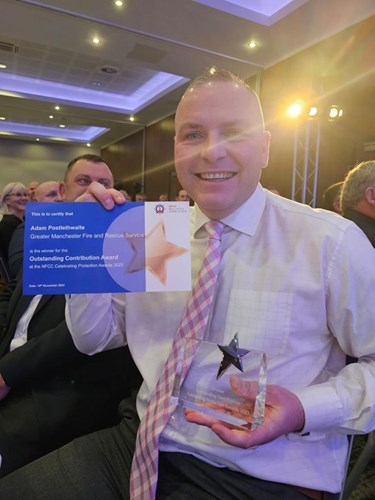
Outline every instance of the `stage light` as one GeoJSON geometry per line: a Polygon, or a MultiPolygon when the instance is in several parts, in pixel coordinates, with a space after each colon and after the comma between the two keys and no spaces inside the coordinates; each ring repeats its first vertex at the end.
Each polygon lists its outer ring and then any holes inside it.
{"type": "Polygon", "coordinates": [[[301,102],[296,102],[292,104],[291,104],[287,110],[287,115],[291,118],[296,118],[300,116],[302,112],[303,108],[303,103],[301,102]]]}
{"type": "Polygon", "coordinates": [[[311,106],[308,113],[308,116],[312,118],[316,117],[318,115],[318,111],[319,111],[317,107],[315,106],[311,106]]]}

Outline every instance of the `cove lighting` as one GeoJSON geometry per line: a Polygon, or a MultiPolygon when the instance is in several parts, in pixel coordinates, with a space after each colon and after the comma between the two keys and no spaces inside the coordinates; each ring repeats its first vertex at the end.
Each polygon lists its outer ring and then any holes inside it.
{"type": "MultiPolygon", "coordinates": [[[[189,79],[163,72],[158,72],[130,95],[125,95],[122,93],[117,94],[90,89],[86,89],[71,85],[59,84],[49,81],[42,81],[32,78],[19,76],[15,79],[13,75],[0,74],[0,86],[2,95],[9,90],[18,97],[38,97],[40,100],[49,101],[57,99],[62,103],[88,108],[98,109],[128,114],[134,114],[166,93],[186,83],[189,79]]],[[[60,110],[60,106],[55,106],[55,110],[60,110]]]]}
{"type": "Polygon", "coordinates": [[[292,12],[305,3],[308,0],[223,0],[193,0],[196,2],[239,17],[247,20],[265,25],[270,26],[292,12]]]}
{"type": "MultiPolygon", "coordinates": [[[[37,136],[50,139],[57,139],[56,134],[56,127],[46,126],[38,126],[9,122],[1,124],[1,132],[9,135],[12,134],[16,134],[28,136],[37,136]]],[[[68,140],[85,143],[91,142],[96,138],[102,135],[109,130],[108,128],[94,127],[71,126],[71,127],[64,129],[59,129],[58,134],[60,140],[68,140]]]]}

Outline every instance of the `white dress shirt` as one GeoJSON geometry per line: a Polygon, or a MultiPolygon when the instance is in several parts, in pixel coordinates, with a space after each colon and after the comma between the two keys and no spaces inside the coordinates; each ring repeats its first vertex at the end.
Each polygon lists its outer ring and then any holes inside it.
{"type": "MultiPolygon", "coordinates": [[[[160,439],[160,450],[187,452],[220,467],[225,466],[262,479],[288,483],[321,490],[336,492],[341,488],[347,451],[347,432],[367,432],[375,427],[375,252],[367,239],[355,224],[335,214],[296,203],[268,192],[259,185],[253,195],[235,212],[222,220],[226,225],[222,239],[222,261],[206,340],[220,344],[229,344],[235,333],[239,333],[240,347],[266,351],[268,358],[268,382],[286,387],[298,396],[305,410],[305,427],[302,434],[288,434],[255,449],[244,450],[225,444],[210,429],[186,422],[180,409],[176,410],[160,439]],[[359,363],[345,366],[345,353],[360,358],[359,363]]],[[[134,293],[126,294],[77,295],[67,299],[67,322],[78,349],[89,354],[123,345],[127,340],[134,359],[144,378],[144,382],[138,394],[137,407],[140,418],[144,415],[148,397],[156,384],[169,352],[189,295],[183,292],[169,293],[134,293]]],[[[207,237],[203,226],[208,218],[195,206],[191,218],[193,283],[201,264],[207,243],[207,237]]],[[[197,370],[197,377],[217,372],[218,367],[208,361],[197,370]]]]}

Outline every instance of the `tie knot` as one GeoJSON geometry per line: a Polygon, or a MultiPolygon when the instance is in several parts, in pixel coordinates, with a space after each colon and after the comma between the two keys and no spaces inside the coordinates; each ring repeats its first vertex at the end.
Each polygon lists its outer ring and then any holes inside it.
{"type": "Polygon", "coordinates": [[[224,229],[224,225],[222,222],[218,221],[212,221],[214,220],[210,221],[205,224],[205,228],[209,236],[209,239],[214,239],[221,240],[221,237],[224,229]]]}

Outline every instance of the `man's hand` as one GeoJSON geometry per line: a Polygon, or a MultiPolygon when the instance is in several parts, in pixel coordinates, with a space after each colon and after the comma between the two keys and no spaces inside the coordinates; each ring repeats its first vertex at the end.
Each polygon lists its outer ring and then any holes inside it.
{"type": "MultiPolygon", "coordinates": [[[[304,423],[304,411],[301,403],[297,397],[293,393],[282,387],[275,385],[267,385],[266,392],[266,399],[265,418],[263,424],[251,432],[246,425],[241,428],[223,422],[193,410],[186,409],[185,412],[186,419],[190,422],[210,427],[213,432],[225,442],[231,445],[245,449],[267,443],[285,434],[302,430],[304,423]]],[[[254,383],[245,381],[240,379],[233,375],[230,379],[231,386],[234,392],[239,396],[250,402],[252,407],[254,400],[254,383]]]]}
{"type": "Polygon", "coordinates": [[[0,401],[4,399],[7,396],[11,389],[10,388],[5,382],[1,374],[0,375],[0,401]]]}
{"type": "Polygon", "coordinates": [[[110,210],[117,204],[122,204],[126,201],[123,195],[118,191],[113,188],[106,189],[102,184],[97,182],[92,182],[84,193],[78,197],[75,201],[82,202],[91,202],[96,201],[101,203],[106,209],[110,210]]]}

